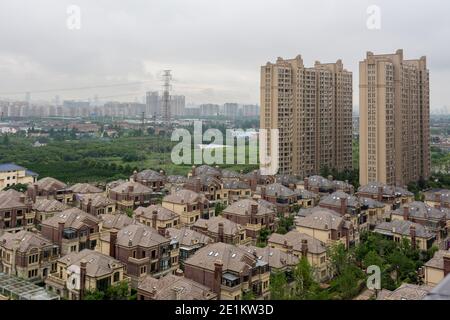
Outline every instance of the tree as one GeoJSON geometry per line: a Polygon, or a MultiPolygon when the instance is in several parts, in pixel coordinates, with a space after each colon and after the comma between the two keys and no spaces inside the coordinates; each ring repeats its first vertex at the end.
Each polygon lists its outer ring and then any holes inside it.
{"type": "Polygon", "coordinates": [[[293,272],[293,276],[294,282],[293,286],[292,295],[288,298],[299,300],[320,300],[328,298],[328,294],[325,290],[321,288],[319,284],[314,277],[313,270],[306,257],[302,257],[293,272]]]}
{"type": "Polygon", "coordinates": [[[84,295],[83,300],[133,300],[136,298],[135,295],[131,295],[131,292],[129,287],[129,283],[125,281],[122,281],[118,283],[110,286],[104,290],[97,290],[89,291],[84,295]]]}
{"type": "Polygon", "coordinates": [[[270,235],[270,231],[266,228],[262,228],[259,233],[257,241],[258,246],[260,246],[265,247],[267,242],[268,236],[270,235]]]}
{"type": "Polygon", "coordinates": [[[256,298],[254,293],[252,292],[254,291],[249,290],[242,295],[242,300],[255,300],[255,298],[256,298]]]}
{"type": "Polygon", "coordinates": [[[222,203],[218,202],[215,206],[215,216],[216,216],[220,215],[225,208],[225,207],[222,203]]]}
{"type": "Polygon", "coordinates": [[[130,208],[128,208],[124,210],[126,215],[131,218],[133,217],[134,213],[134,211],[130,208]]]}
{"type": "Polygon", "coordinates": [[[284,300],[288,299],[289,295],[288,296],[287,288],[288,284],[287,283],[286,274],[283,272],[276,272],[278,273],[271,274],[270,285],[271,299],[274,300],[284,300]]]}
{"type": "Polygon", "coordinates": [[[342,299],[349,299],[355,296],[359,293],[360,289],[360,282],[364,277],[363,271],[356,266],[352,264],[345,264],[341,270],[340,274],[332,280],[331,285],[334,291],[336,291],[342,299]]]}
{"type": "Polygon", "coordinates": [[[18,184],[11,185],[8,187],[4,188],[5,191],[11,189],[15,190],[19,192],[24,192],[28,189],[28,185],[20,183],[16,183],[18,184]]]}
{"type": "Polygon", "coordinates": [[[8,134],[6,134],[3,136],[3,140],[2,144],[6,146],[10,145],[10,142],[8,134]]]}
{"type": "Polygon", "coordinates": [[[382,268],[384,262],[382,258],[378,255],[378,253],[373,250],[367,253],[363,260],[363,265],[366,269],[367,268],[372,265],[375,265],[381,268],[382,268]]]}

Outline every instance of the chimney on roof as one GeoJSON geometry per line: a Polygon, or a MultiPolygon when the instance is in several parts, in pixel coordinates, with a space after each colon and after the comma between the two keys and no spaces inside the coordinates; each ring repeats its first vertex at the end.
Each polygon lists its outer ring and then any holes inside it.
{"type": "Polygon", "coordinates": [[[86,212],[90,214],[91,214],[92,204],[92,199],[90,198],[89,197],[88,202],[86,209],[86,212]]]}
{"type": "Polygon", "coordinates": [[[181,277],[185,274],[184,273],[183,270],[178,268],[177,270],[176,268],[175,275],[181,277]]]}
{"type": "Polygon", "coordinates": [[[223,264],[221,260],[216,260],[214,263],[214,273],[213,292],[217,294],[218,301],[219,299],[220,301],[221,293],[222,273],[223,271],[223,264]]]}
{"type": "Polygon", "coordinates": [[[304,179],[304,188],[305,190],[309,190],[309,179],[310,178],[306,177],[304,179]]]}
{"type": "Polygon", "coordinates": [[[261,186],[261,198],[265,200],[266,200],[266,189],[264,185],[262,188],[261,186]]]}
{"type": "Polygon", "coordinates": [[[116,252],[115,254],[116,249],[117,237],[118,231],[114,229],[113,228],[110,232],[110,240],[109,251],[109,255],[114,258],[116,258],[116,252]]]}
{"type": "Polygon", "coordinates": [[[138,171],[134,170],[133,175],[133,181],[136,182],[137,180],[137,172],[138,171]]]}
{"type": "Polygon", "coordinates": [[[84,297],[86,285],[86,273],[87,263],[84,259],[80,261],[80,292],[79,297],[81,301],[84,297]]]}
{"type": "Polygon", "coordinates": [[[169,231],[166,229],[161,232],[164,232],[164,237],[168,239],[172,238],[170,236],[170,235],[169,231]]]}
{"type": "Polygon", "coordinates": [[[218,227],[218,242],[224,242],[224,226],[223,222],[219,222],[218,227]]]}
{"type": "Polygon", "coordinates": [[[252,224],[256,222],[253,221],[256,219],[256,216],[258,212],[258,204],[252,203],[251,206],[251,222],[252,224]]]}
{"type": "Polygon", "coordinates": [[[175,301],[181,300],[181,296],[182,288],[180,287],[172,287],[171,289],[173,293],[173,300],[177,300],[175,301]]]}
{"type": "Polygon", "coordinates": [[[247,181],[249,185],[252,192],[256,191],[257,184],[257,180],[252,176],[252,177],[247,180],[249,181],[247,181]]]}
{"type": "Polygon", "coordinates": [[[286,253],[289,254],[293,254],[293,245],[291,244],[287,246],[287,248],[286,253]]]}
{"type": "Polygon", "coordinates": [[[302,257],[307,257],[308,249],[308,240],[306,239],[302,239],[301,244],[301,249],[302,257]]]}
{"type": "Polygon", "coordinates": [[[156,209],[152,211],[152,227],[157,230],[157,218],[158,212],[156,209]]]}
{"type": "Polygon", "coordinates": [[[340,211],[341,215],[345,215],[347,211],[347,198],[345,197],[341,197],[340,200],[340,211]]]}
{"type": "Polygon", "coordinates": [[[443,257],[444,276],[445,277],[450,274],[450,252],[446,252],[443,257]]]}
{"type": "Polygon", "coordinates": [[[410,233],[411,241],[411,245],[413,249],[416,249],[416,227],[412,224],[410,227],[410,233]]]}
{"type": "Polygon", "coordinates": [[[442,196],[440,192],[438,191],[434,193],[434,202],[436,202],[440,204],[442,201],[442,196]]]}
{"type": "Polygon", "coordinates": [[[195,180],[195,182],[194,191],[198,193],[201,191],[201,181],[200,177],[197,177],[195,180]]]}
{"type": "Polygon", "coordinates": [[[381,202],[383,199],[383,186],[379,186],[378,189],[377,196],[377,200],[381,202]]]}
{"type": "Polygon", "coordinates": [[[289,184],[289,189],[294,190],[295,190],[296,186],[295,188],[295,185],[292,183],[289,184]]]}
{"type": "Polygon", "coordinates": [[[131,193],[134,191],[134,186],[133,185],[129,185],[128,188],[128,192],[131,193]]]}
{"type": "Polygon", "coordinates": [[[65,223],[60,221],[59,223],[58,221],[58,227],[57,240],[57,244],[58,242],[60,252],[62,252],[62,243],[63,235],[64,231],[65,223]]]}
{"type": "Polygon", "coordinates": [[[25,194],[21,194],[19,198],[19,201],[24,204],[25,204],[25,198],[26,200],[25,194]]]}
{"type": "Polygon", "coordinates": [[[403,219],[406,221],[410,220],[409,219],[409,208],[406,204],[403,208],[403,219]]]}

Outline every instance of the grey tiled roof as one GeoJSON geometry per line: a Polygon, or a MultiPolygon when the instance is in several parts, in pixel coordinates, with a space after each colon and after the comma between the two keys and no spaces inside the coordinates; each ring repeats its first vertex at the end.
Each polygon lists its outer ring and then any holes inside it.
{"type": "Polygon", "coordinates": [[[109,256],[93,250],[85,249],[79,252],[72,252],[61,258],[58,261],[63,263],[69,266],[73,265],[80,266],[80,263],[83,259],[86,263],[86,272],[87,276],[92,277],[99,277],[107,275],[112,273],[116,269],[124,266],[121,262],[109,256]]]}
{"type": "Polygon", "coordinates": [[[337,191],[321,199],[320,204],[323,204],[340,207],[341,203],[341,199],[346,197],[347,201],[347,206],[350,207],[359,207],[360,205],[358,198],[354,196],[352,196],[342,191],[337,191]]]}
{"type": "Polygon", "coordinates": [[[446,209],[439,209],[432,207],[428,205],[423,202],[417,201],[406,204],[402,207],[392,212],[393,215],[398,215],[402,216],[403,214],[404,207],[409,207],[409,215],[414,218],[426,219],[435,220],[445,219],[447,214],[450,211],[446,209]]]}
{"type": "Polygon", "coordinates": [[[231,271],[238,274],[246,271],[256,265],[257,259],[253,254],[247,252],[247,251],[233,245],[219,242],[210,244],[200,249],[192,256],[185,261],[185,265],[191,265],[208,270],[214,271],[214,263],[219,260],[223,265],[223,271],[231,271]]]}
{"type": "Polygon", "coordinates": [[[217,294],[213,293],[208,287],[194,281],[181,276],[177,276],[172,274],[169,274],[158,279],[152,277],[148,275],[138,283],[138,290],[140,290],[152,294],[152,299],[157,300],[175,300],[177,296],[181,300],[210,300],[216,298],[217,294]]]}
{"type": "Polygon", "coordinates": [[[395,234],[403,236],[410,236],[410,230],[411,226],[415,226],[416,230],[416,236],[427,239],[432,238],[434,235],[421,225],[410,221],[398,220],[394,220],[390,222],[382,222],[375,227],[374,231],[383,234],[387,235],[391,235],[395,234]]]}
{"type": "Polygon", "coordinates": [[[251,214],[251,209],[252,205],[257,205],[257,215],[274,214],[275,214],[274,210],[265,206],[257,204],[259,203],[254,200],[250,199],[243,199],[233,203],[224,209],[223,212],[237,215],[241,215],[246,216],[251,214]]]}
{"type": "Polygon", "coordinates": [[[286,187],[281,184],[277,183],[267,185],[263,186],[258,186],[257,189],[260,194],[263,187],[266,191],[266,195],[274,197],[286,197],[295,196],[295,195],[294,191],[293,191],[287,187],[286,187]]]}

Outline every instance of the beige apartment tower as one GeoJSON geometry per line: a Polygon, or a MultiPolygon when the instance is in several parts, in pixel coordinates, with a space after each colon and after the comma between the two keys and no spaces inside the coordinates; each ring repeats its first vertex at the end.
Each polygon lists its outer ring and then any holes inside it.
{"type": "Polygon", "coordinates": [[[365,60],[360,62],[359,68],[360,78],[360,184],[364,185],[370,182],[378,181],[390,185],[404,186],[411,182],[429,178],[430,172],[430,159],[429,102],[429,72],[426,65],[426,58],[422,57],[417,60],[403,60],[403,50],[398,50],[395,54],[375,55],[369,51],[365,60]]]}
{"type": "MultiPolygon", "coordinates": [[[[278,163],[279,173],[296,175],[303,177],[319,173],[322,167],[334,168],[340,172],[352,168],[352,73],[344,69],[341,59],[334,63],[315,63],[314,67],[305,67],[300,54],[296,58],[287,60],[280,58],[274,63],[269,62],[261,68],[261,90],[260,129],[279,129],[278,163]]],[[[273,155],[268,142],[268,155],[273,155]]]]}

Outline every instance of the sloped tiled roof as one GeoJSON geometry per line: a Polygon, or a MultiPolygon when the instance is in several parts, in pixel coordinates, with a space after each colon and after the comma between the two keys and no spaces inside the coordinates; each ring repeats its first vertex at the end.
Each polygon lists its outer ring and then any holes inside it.
{"type": "Polygon", "coordinates": [[[53,212],[62,211],[69,208],[67,205],[55,199],[37,198],[35,203],[33,205],[33,209],[40,212],[53,212]]]}
{"type": "Polygon", "coordinates": [[[64,183],[54,178],[50,177],[46,177],[42,179],[41,179],[36,182],[37,185],[39,190],[50,191],[60,190],[63,189],[67,188],[67,184],[64,183]]]}
{"type": "Polygon", "coordinates": [[[299,257],[295,256],[294,254],[290,254],[285,252],[280,249],[276,248],[272,248],[268,246],[262,248],[254,246],[246,246],[240,245],[239,247],[244,250],[253,255],[259,260],[267,261],[270,268],[280,269],[286,267],[293,267],[297,265],[299,261],[299,257]]]}
{"type": "Polygon", "coordinates": [[[136,174],[136,179],[140,180],[151,181],[160,181],[165,179],[164,175],[160,174],[160,173],[150,169],[146,169],[136,174]]]}
{"type": "Polygon", "coordinates": [[[398,288],[393,291],[386,290],[381,299],[377,298],[377,300],[421,300],[425,298],[425,297],[432,288],[429,286],[423,285],[419,285],[404,283],[398,288]]]}
{"type": "Polygon", "coordinates": [[[214,233],[218,233],[219,227],[219,223],[222,223],[224,228],[224,234],[227,235],[235,235],[239,233],[239,232],[243,230],[242,226],[230,220],[224,218],[220,216],[216,216],[209,219],[204,219],[200,218],[194,223],[193,227],[205,228],[210,232],[214,233]]]}
{"type": "Polygon", "coordinates": [[[137,194],[152,193],[152,190],[144,185],[140,183],[131,181],[127,181],[112,188],[111,191],[121,194],[126,194],[130,193],[133,194],[137,194]],[[133,191],[129,192],[129,187],[133,187],[133,191]]]}
{"type": "Polygon", "coordinates": [[[86,183],[78,183],[68,188],[70,190],[74,193],[86,194],[87,193],[99,193],[103,192],[103,190],[90,184],[86,183]]]}
{"type": "Polygon", "coordinates": [[[45,247],[49,247],[54,246],[52,242],[39,234],[23,230],[16,233],[4,233],[0,238],[0,246],[6,249],[11,250],[14,248],[16,240],[18,244],[17,251],[24,253],[30,252],[29,251],[34,248],[38,248],[40,249],[45,247]]]}
{"type": "Polygon", "coordinates": [[[297,226],[315,229],[326,230],[331,230],[329,229],[337,230],[343,222],[343,218],[337,213],[331,210],[324,208],[316,207],[314,208],[300,210],[304,216],[297,216],[295,219],[295,223],[297,226]]]}
{"type": "Polygon", "coordinates": [[[65,264],[69,266],[73,265],[80,266],[80,263],[83,259],[86,263],[86,275],[90,277],[99,277],[104,276],[110,274],[120,267],[124,267],[124,265],[119,261],[109,256],[93,250],[85,249],[79,252],[72,252],[61,258],[58,261],[65,264]]]}
{"type": "Polygon", "coordinates": [[[24,207],[27,205],[21,201],[21,197],[25,197],[25,195],[24,194],[13,189],[11,189],[4,191],[0,191],[0,209],[8,209],[20,207],[24,207]]]}
{"type": "Polygon", "coordinates": [[[169,232],[170,238],[179,242],[180,246],[191,246],[197,244],[205,245],[213,242],[213,239],[208,236],[204,235],[204,234],[185,227],[179,229],[175,228],[169,228],[165,229],[169,232]]]}
{"type": "Polygon", "coordinates": [[[216,261],[220,261],[223,265],[223,272],[230,271],[236,273],[245,272],[247,271],[256,265],[257,259],[251,254],[246,251],[236,246],[229,244],[218,242],[216,243],[210,244],[200,249],[192,256],[185,261],[185,265],[191,265],[208,270],[213,271],[215,267],[214,265],[216,261]]]}
{"type": "Polygon", "coordinates": [[[258,186],[257,189],[258,192],[261,193],[262,188],[265,188],[266,195],[274,197],[288,197],[293,196],[296,194],[292,190],[278,183],[275,183],[264,186],[258,186]]]}
{"type": "Polygon", "coordinates": [[[134,224],[136,223],[134,219],[127,216],[128,215],[122,214],[103,214],[99,216],[103,222],[102,223],[103,228],[108,229],[114,229],[112,228],[119,230],[129,225],[134,224]]]}
{"type": "Polygon", "coordinates": [[[434,258],[432,258],[424,264],[425,266],[443,270],[444,268],[444,256],[446,256],[450,257],[450,250],[439,250],[437,251],[436,251],[433,257],[434,258]]]}
{"type": "Polygon", "coordinates": [[[147,226],[138,224],[132,224],[123,228],[118,232],[117,239],[117,244],[121,246],[128,247],[133,246],[140,246],[146,248],[157,246],[170,241],[170,240],[166,238],[159,234],[157,230],[147,226]]]}
{"type": "Polygon", "coordinates": [[[210,300],[216,298],[217,294],[213,293],[208,287],[194,281],[181,276],[178,276],[171,274],[165,276],[158,279],[152,277],[148,275],[138,283],[138,289],[152,294],[152,299],[157,300],[175,300],[177,296],[181,300],[210,300]]]}
{"type": "Polygon", "coordinates": [[[414,218],[435,220],[446,219],[446,215],[450,210],[446,209],[440,209],[432,207],[428,205],[423,202],[417,201],[405,204],[400,208],[392,212],[393,215],[403,215],[404,207],[409,207],[409,215],[414,218]]]}
{"type": "Polygon", "coordinates": [[[249,199],[243,199],[233,203],[224,209],[223,212],[232,214],[246,216],[251,214],[251,209],[252,205],[257,205],[258,209],[257,211],[257,215],[274,214],[275,214],[274,210],[271,209],[265,206],[259,204],[255,200],[249,199]]]}
{"type": "Polygon", "coordinates": [[[64,222],[65,228],[71,228],[78,229],[90,220],[93,224],[97,224],[102,220],[77,208],[71,208],[63,211],[46,220],[42,221],[42,225],[45,225],[57,228],[60,222],[64,222]]]}
{"type": "Polygon", "coordinates": [[[419,237],[428,239],[433,237],[434,235],[421,225],[417,223],[414,223],[410,221],[398,220],[393,220],[390,222],[382,222],[375,227],[374,231],[383,234],[389,235],[396,234],[404,236],[410,236],[410,232],[411,226],[415,226],[416,230],[416,236],[419,237]]]}
{"type": "Polygon", "coordinates": [[[200,200],[202,202],[206,200],[206,197],[202,194],[197,193],[193,191],[185,189],[179,189],[164,197],[163,200],[168,202],[180,204],[192,204],[196,203],[200,200]]]}
{"type": "Polygon", "coordinates": [[[138,208],[134,210],[136,217],[141,216],[142,216],[148,219],[152,219],[153,216],[153,212],[156,211],[157,213],[157,220],[163,221],[170,220],[177,218],[179,215],[172,211],[159,205],[152,205],[148,207],[138,207],[138,208]]]}
{"type": "Polygon", "coordinates": [[[292,246],[294,251],[301,252],[302,250],[302,240],[307,240],[308,247],[308,251],[314,254],[321,254],[326,252],[326,248],[324,244],[320,241],[304,233],[298,232],[297,230],[293,230],[283,235],[276,233],[271,234],[268,240],[269,244],[273,243],[279,245],[284,245],[285,243],[292,246]]]}
{"type": "Polygon", "coordinates": [[[108,206],[114,204],[113,200],[107,197],[102,194],[97,194],[93,193],[95,194],[84,194],[79,196],[79,200],[85,205],[88,205],[89,201],[90,199],[91,201],[91,205],[94,207],[103,207],[108,206]]]}
{"type": "Polygon", "coordinates": [[[341,204],[341,199],[345,198],[346,200],[347,198],[347,206],[350,207],[359,207],[360,205],[358,198],[354,196],[348,194],[342,191],[337,191],[324,197],[320,200],[320,204],[322,204],[339,207],[341,204]]]}

